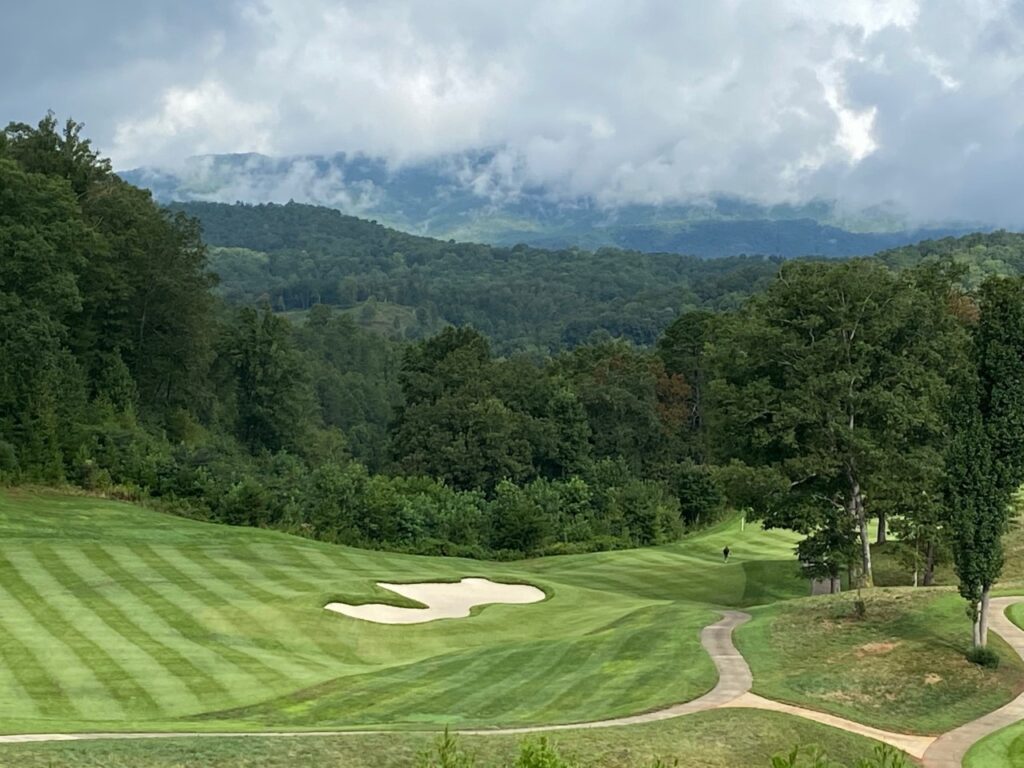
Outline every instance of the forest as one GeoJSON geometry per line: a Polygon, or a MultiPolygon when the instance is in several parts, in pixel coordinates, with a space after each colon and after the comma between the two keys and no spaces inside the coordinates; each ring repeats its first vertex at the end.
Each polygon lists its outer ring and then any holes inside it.
{"type": "Polygon", "coordinates": [[[894,529],[925,584],[937,561],[952,558],[969,604],[983,606],[1001,565],[999,534],[1006,528],[1010,496],[1024,478],[1024,297],[1022,236],[1002,232],[929,242],[856,260],[777,260],[751,256],[709,261],[669,254],[487,247],[418,238],[310,206],[157,206],[148,192],[121,181],[72,121],[61,125],[50,115],[35,126],[11,123],[0,137],[0,474],[5,483],[74,484],[88,491],[145,500],[182,515],[232,524],[271,527],[326,541],[401,551],[501,559],[659,544],[714,521],[729,507],[804,536],[797,553],[810,573],[835,581],[843,571],[871,584],[869,522],[894,529]],[[370,301],[408,306],[422,322],[403,333],[371,333],[347,309],[370,301]],[[279,311],[302,308],[301,323],[279,311]]]}
{"type": "Polygon", "coordinates": [[[358,315],[385,314],[396,306],[408,309],[414,320],[398,327],[401,338],[420,338],[437,330],[442,324],[471,325],[489,338],[498,354],[531,353],[544,356],[591,341],[621,338],[646,347],[684,310],[737,308],[749,294],[764,287],[782,262],[777,258],[742,256],[707,259],[668,253],[652,254],[608,248],[593,252],[575,249],[553,251],[524,246],[502,247],[438,240],[410,235],[327,208],[291,203],[283,205],[230,205],[211,203],[188,203],[169,206],[198,220],[211,247],[211,269],[221,277],[217,292],[231,303],[266,302],[277,311],[305,310],[319,302],[345,309],[359,307],[358,315]]]}

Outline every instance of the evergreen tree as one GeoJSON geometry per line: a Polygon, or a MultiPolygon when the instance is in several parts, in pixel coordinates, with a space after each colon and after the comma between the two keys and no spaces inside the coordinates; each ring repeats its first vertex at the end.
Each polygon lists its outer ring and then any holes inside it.
{"type": "Polygon", "coordinates": [[[998,278],[987,281],[980,290],[980,319],[974,333],[974,364],[964,372],[951,420],[951,437],[946,459],[948,523],[961,596],[967,600],[973,623],[973,642],[976,648],[987,646],[990,591],[1003,567],[1002,537],[1008,524],[1011,496],[1024,480],[1024,282],[1019,278],[998,278]]]}

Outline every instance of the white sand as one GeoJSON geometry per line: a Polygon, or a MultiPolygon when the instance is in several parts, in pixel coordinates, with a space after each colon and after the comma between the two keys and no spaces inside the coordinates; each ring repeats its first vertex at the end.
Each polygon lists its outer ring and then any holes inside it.
{"type": "Polygon", "coordinates": [[[326,604],[325,609],[363,620],[387,624],[410,624],[427,622],[439,619],[468,617],[473,606],[489,604],[528,604],[545,600],[545,592],[531,585],[497,583],[484,578],[463,578],[459,583],[428,583],[398,584],[378,582],[378,586],[428,606],[424,608],[409,608],[380,604],[354,605],[336,602],[326,604]]]}

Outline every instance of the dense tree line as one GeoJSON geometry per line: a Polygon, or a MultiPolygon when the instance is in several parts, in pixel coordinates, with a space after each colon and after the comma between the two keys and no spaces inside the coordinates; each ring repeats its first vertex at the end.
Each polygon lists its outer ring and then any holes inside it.
{"type": "MultiPolygon", "coordinates": [[[[304,310],[320,302],[346,309],[392,336],[415,339],[434,334],[443,324],[472,325],[487,335],[499,353],[534,352],[543,355],[602,338],[624,338],[644,346],[653,344],[679,313],[696,309],[731,310],[766,287],[783,261],[762,256],[733,256],[711,259],[606,247],[592,252],[575,248],[551,250],[522,245],[503,247],[447,241],[411,235],[326,208],[300,204],[266,205],[188,203],[171,206],[199,219],[212,250],[212,270],[220,276],[219,294],[236,303],[269,302],[277,311],[304,310]]],[[[955,263],[963,267],[961,280],[975,288],[988,276],[1024,274],[1024,235],[998,232],[932,240],[879,253],[876,258],[895,270],[925,263],[955,263]]]]}
{"type": "Polygon", "coordinates": [[[415,551],[504,557],[652,544],[667,541],[718,513],[721,500],[709,471],[695,461],[688,383],[654,352],[611,340],[553,357],[496,357],[483,333],[454,326],[418,343],[391,341],[360,329],[351,317],[322,303],[312,305],[301,323],[293,323],[267,306],[231,306],[214,296],[215,278],[195,220],[155,205],[148,194],[121,181],[80,135],[80,126],[46,117],[38,126],[10,125],[0,142],[0,252],[2,399],[0,403],[0,474],[9,481],[73,482],[94,490],[150,497],[184,514],[238,524],[274,526],[332,541],[415,551]]]}
{"type": "Polygon", "coordinates": [[[211,207],[236,242],[268,254],[234,304],[220,298],[196,220],[156,206],[147,194],[119,180],[70,121],[62,127],[50,116],[36,126],[10,124],[0,140],[0,480],[75,483],[90,489],[150,498],[183,514],[235,524],[271,526],[330,541],[416,552],[507,557],[658,544],[716,518],[727,501],[766,523],[803,534],[797,553],[809,574],[837,581],[844,570],[864,586],[873,579],[868,524],[896,530],[926,584],[938,558],[951,556],[975,622],[975,645],[985,645],[988,596],[999,575],[1011,494],[1024,478],[1024,277],[1009,277],[1021,237],[999,232],[843,262],[736,260],[705,269],[697,262],[608,251],[591,254],[466,246],[414,238],[308,206],[211,207]],[[411,301],[386,290],[430,291],[451,292],[443,329],[417,341],[389,339],[362,329],[317,285],[366,291],[362,276],[375,275],[382,299],[411,301]],[[307,264],[311,306],[297,324],[254,295],[280,302],[263,269],[277,258],[283,272],[307,264]],[[595,316],[635,305],[648,330],[593,335],[595,316]],[[647,291],[690,292],[700,300],[661,305],[656,323],[639,297],[647,291]],[[580,308],[588,333],[565,335],[573,308],[580,308]],[[464,322],[468,318],[498,332],[500,344],[464,322]],[[969,254],[982,255],[980,271],[971,269],[969,254]],[[594,271],[590,287],[583,289],[584,267],[594,271]],[[711,279],[703,299],[694,286],[711,279]]]}
{"type": "Polygon", "coordinates": [[[762,288],[778,268],[779,259],[740,256],[709,260],[674,254],[649,254],[607,247],[593,252],[578,249],[548,250],[524,246],[502,247],[444,241],[410,235],[330,209],[300,204],[262,205],[191,203],[171,206],[200,220],[206,240],[213,246],[211,267],[221,277],[220,294],[234,302],[267,301],[276,310],[302,310],[320,302],[348,309],[372,301],[378,305],[398,305],[415,310],[417,321],[401,330],[413,338],[431,334],[440,324],[471,325],[486,334],[500,353],[531,351],[546,354],[601,338],[621,338],[650,346],[681,311],[703,307],[719,309],[738,306],[747,295],[762,288]]]}
{"type": "Polygon", "coordinates": [[[1024,234],[1001,231],[986,234],[976,233],[957,238],[949,237],[933,240],[926,240],[916,244],[880,252],[874,257],[893,269],[907,268],[923,264],[948,264],[957,266],[960,271],[960,282],[970,288],[976,288],[987,278],[997,276],[1015,276],[1024,275],[1024,234]]]}

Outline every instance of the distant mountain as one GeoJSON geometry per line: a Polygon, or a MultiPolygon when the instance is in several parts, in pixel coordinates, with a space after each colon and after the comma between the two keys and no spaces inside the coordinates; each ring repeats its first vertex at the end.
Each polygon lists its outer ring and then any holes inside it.
{"type": "Polygon", "coordinates": [[[461,154],[393,168],[380,158],[344,154],[274,158],[256,154],[210,155],[191,158],[175,171],[144,167],[119,173],[130,183],[151,189],[159,202],[191,201],[264,203],[295,201],[332,207],[350,215],[376,219],[391,227],[431,237],[503,245],[523,244],[549,248],[614,246],[648,252],[674,252],[709,257],[743,254],[839,257],[865,255],[927,239],[963,234],[984,228],[964,225],[913,228],[881,207],[854,217],[840,214],[832,204],[821,200],[802,205],[763,206],[725,195],[694,204],[602,206],[590,198],[561,199],[543,187],[511,188],[493,169],[494,154],[483,152],[461,154]]]}

